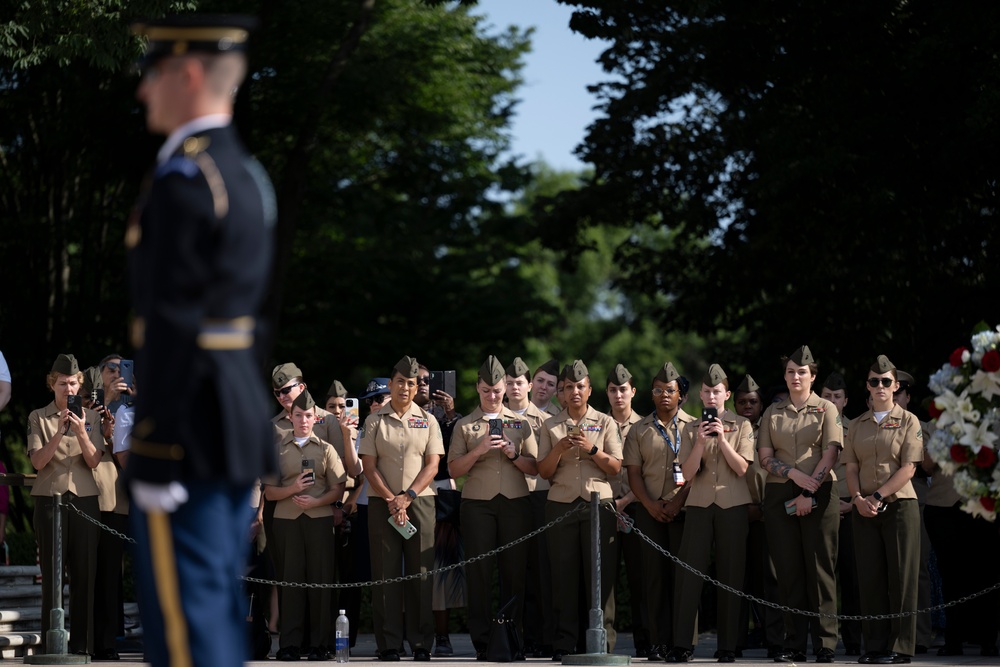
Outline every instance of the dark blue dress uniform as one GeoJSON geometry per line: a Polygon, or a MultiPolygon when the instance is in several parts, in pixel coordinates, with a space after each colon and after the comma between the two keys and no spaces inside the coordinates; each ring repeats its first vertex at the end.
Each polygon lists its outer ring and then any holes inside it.
{"type": "MultiPolygon", "coordinates": [[[[137,366],[142,376],[127,474],[129,481],[163,485],[180,482],[190,498],[173,512],[133,510],[146,657],[154,665],[241,665],[246,657],[245,606],[239,579],[245,566],[247,530],[251,519],[249,493],[254,480],[278,468],[254,333],[272,268],[275,209],[272,188],[262,168],[248,155],[231,125],[198,131],[184,139],[178,150],[156,168],[129,224],[126,238],[136,319],[133,331],[137,366]]],[[[150,39],[146,60],[188,49],[217,54],[245,42],[245,33],[216,17],[190,17],[137,28],[150,39]]]]}

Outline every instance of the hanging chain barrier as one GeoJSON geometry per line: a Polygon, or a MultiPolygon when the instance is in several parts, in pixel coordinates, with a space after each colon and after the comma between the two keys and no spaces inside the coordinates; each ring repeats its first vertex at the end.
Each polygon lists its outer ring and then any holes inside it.
{"type": "MultiPolygon", "coordinates": [[[[844,620],[888,620],[941,610],[958,605],[1000,589],[1000,582],[981,591],[964,596],[956,600],[939,604],[920,610],[899,612],[890,614],[860,615],[833,614],[797,609],[757,597],[728,585],[698,570],[675,555],[634,526],[632,518],[616,510],[612,504],[604,503],[603,507],[614,515],[619,522],[632,525],[632,531],[655,550],[676,564],[709,583],[740,598],[784,612],[815,618],[822,617],[844,620]]],[[[318,589],[341,589],[378,586],[386,584],[393,584],[423,578],[448,571],[489,558],[537,536],[576,513],[589,510],[589,504],[580,502],[563,515],[519,538],[482,554],[433,570],[375,581],[324,584],[318,583],[288,582],[245,576],[240,578],[245,582],[293,588],[318,589]]],[[[108,526],[69,503],[64,504],[88,521],[128,543],[136,544],[134,539],[108,526]]]]}
{"type": "Polygon", "coordinates": [[[625,514],[619,512],[611,505],[605,505],[606,509],[617,517],[617,521],[633,524],[632,532],[637,535],[654,549],[684,569],[725,591],[754,603],[760,604],[781,611],[809,617],[823,617],[844,620],[886,620],[911,616],[945,609],[965,602],[999,589],[1000,583],[973,594],[967,595],[954,601],[939,604],[922,610],[908,611],[890,614],[860,615],[832,614],[796,609],[760,598],[727,585],[698,570],[670,552],[634,526],[633,520],[625,514]]]}

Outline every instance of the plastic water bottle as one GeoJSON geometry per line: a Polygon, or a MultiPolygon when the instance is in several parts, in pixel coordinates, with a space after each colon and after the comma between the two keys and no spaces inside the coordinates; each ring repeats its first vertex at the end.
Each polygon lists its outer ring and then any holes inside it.
{"type": "Polygon", "coordinates": [[[349,660],[349,622],[344,609],[340,609],[338,618],[336,619],[335,630],[335,662],[342,663],[347,663],[349,660]]]}

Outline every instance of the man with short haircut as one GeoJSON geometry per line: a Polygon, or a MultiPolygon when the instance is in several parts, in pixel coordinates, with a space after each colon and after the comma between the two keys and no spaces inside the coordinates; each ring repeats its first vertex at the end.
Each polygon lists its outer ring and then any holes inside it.
{"type": "Polygon", "coordinates": [[[559,413],[561,406],[555,406],[550,403],[556,395],[558,376],[560,372],[558,360],[550,359],[536,369],[532,382],[531,400],[539,409],[553,416],[559,413]]]}
{"type": "Polygon", "coordinates": [[[231,123],[235,92],[246,76],[246,42],[257,21],[249,17],[187,14],[134,25],[133,31],[147,40],[137,97],[145,106],[148,131],[167,136],[126,232],[135,319],[132,329],[136,363],[146,378],[137,402],[128,469],[137,552],[135,561],[142,611],[146,656],[154,667],[173,665],[236,667],[246,658],[245,601],[240,580],[246,566],[247,530],[251,522],[250,491],[256,479],[276,469],[276,451],[265,415],[267,395],[258,375],[261,361],[255,336],[257,319],[269,287],[276,209],[273,190],[263,169],[246,151],[231,123]]]}

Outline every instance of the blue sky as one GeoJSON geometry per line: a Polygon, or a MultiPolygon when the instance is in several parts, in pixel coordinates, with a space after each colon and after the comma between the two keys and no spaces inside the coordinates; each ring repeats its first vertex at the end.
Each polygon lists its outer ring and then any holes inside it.
{"type": "Polygon", "coordinates": [[[525,82],[519,92],[520,102],[513,125],[513,151],[527,161],[542,159],[557,169],[580,170],[586,167],[572,152],[584,137],[586,128],[596,115],[592,109],[597,100],[587,91],[586,86],[608,78],[595,61],[604,48],[603,42],[586,39],[568,28],[573,9],[554,0],[481,0],[472,13],[485,15],[496,28],[489,33],[501,31],[509,25],[536,27],[532,39],[533,49],[526,57],[522,77],[525,82]]]}

